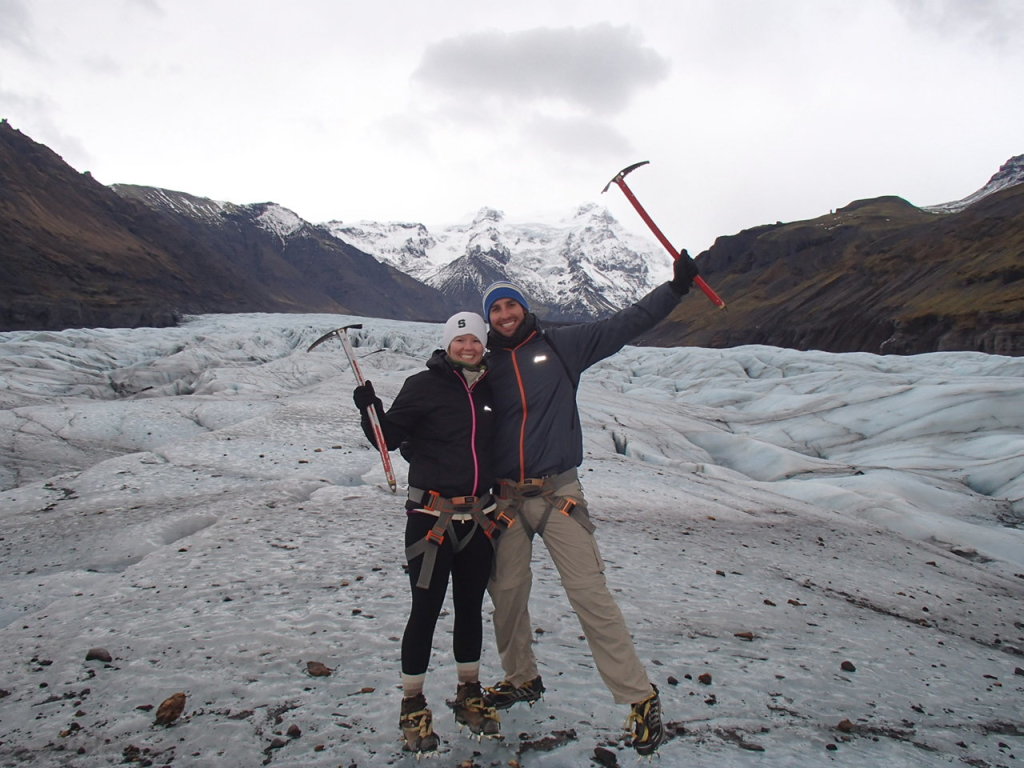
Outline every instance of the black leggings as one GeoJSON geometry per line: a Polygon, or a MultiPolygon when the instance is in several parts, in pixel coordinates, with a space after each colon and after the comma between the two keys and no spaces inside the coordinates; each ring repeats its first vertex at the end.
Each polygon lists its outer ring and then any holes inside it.
{"type": "MultiPolygon", "coordinates": [[[[453,587],[454,620],[453,649],[456,662],[474,662],[480,660],[482,645],[482,602],[491,570],[493,546],[481,529],[477,527],[470,540],[461,551],[455,554],[449,532],[438,550],[428,589],[416,588],[423,557],[417,557],[409,565],[412,605],[402,641],[402,673],[410,675],[425,674],[428,668],[434,631],[446,596],[450,574],[453,587]]],[[[430,514],[413,512],[408,515],[405,535],[406,547],[422,539],[438,520],[430,514]]],[[[474,522],[453,522],[457,536],[460,541],[473,530],[474,522]]]]}

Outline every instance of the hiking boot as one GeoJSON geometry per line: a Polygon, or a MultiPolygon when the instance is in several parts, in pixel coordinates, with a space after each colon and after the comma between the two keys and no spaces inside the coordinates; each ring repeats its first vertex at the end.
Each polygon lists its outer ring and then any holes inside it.
{"type": "Polygon", "coordinates": [[[452,708],[456,722],[468,726],[474,735],[492,737],[498,737],[500,733],[500,717],[494,707],[486,705],[480,682],[466,682],[458,685],[455,701],[447,701],[448,705],[452,708]]]}
{"type": "Polygon", "coordinates": [[[660,700],[657,687],[652,685],[654,691],[649,697],[632,705],[631,710],[626,722],[626,728],[631,731],[633,739],[630,745],[642,756],[652,755],[665,740],[665,731],[662,721],[660,700]]]}
{"type": "Polygon", "coordinates": [[[517,687],[507,680],[503,680],[492,687],[488,687],[484,694],[484,700],[487,705],[499,710],[507,709],[518,702],[525,702],[531,705],[541,699],[545,690],[540,675],[517,687]]]}
{"type": "Polygon", "coordinates": [[[403,734],[404,740],[403,750],[416,753],[437,751],[440,741],[438,736],[432,730],[432,711],[427,707],[424,695],[421,693],[411,697],[403,698],[401,706],[401,712],[399,724],[403,734]]]}

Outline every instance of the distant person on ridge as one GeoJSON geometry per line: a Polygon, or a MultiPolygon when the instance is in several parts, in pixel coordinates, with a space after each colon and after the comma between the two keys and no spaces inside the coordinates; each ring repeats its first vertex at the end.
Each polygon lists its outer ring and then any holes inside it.
{"type": "Polygon", "coordinates": [[[498,418],[493,458],[498,479],[496,519],[509,526],[496,541],[495,570],[488,588],[494,607],[494,631],[506,679],[485,690],[485,700],[499,711],[521,701],[536,702],[545,691],[532,648],[533,635],[528,607],[532,581],[531,560],[534,535],[540,535],[559,571],[564,588],[581,625],[601,677],[617,703],[632,705],[627,724],[632,733],[632,746],[642,755],[651,755],[665,739],[659,695],[639,659],[623,617],[609,589],[577,472],[583,457],[581,426],[575,393],[583,370],[611,355],[670,314],[698,274],[697,266],[685,251],[674,263],[674,278],[606,320],[543,331],[520,288],[509,282],[495,282],[483,292],[483,311],[491,326],[487,339],[489,376],[498,418]]]}
{"type": "Polygon", "coordinates": [[[452,578],[454,614],[453,646],[458,682],[455,700],[448,702],[456,721],[480,736],[498,736],[501,717],[484,701],[479,676],[483,634],[482,603],[492,566],[493,550],[491,539],[498,529],[488,515],[494,511],[492,457],[494,417],[487,369],[483,362],[486,327],[480,315],[463,311],[450,317],[443,328],[442,345],[427,362],[427,369],[407,378],[387,413],[369,381],[354,389],[353,398],[361,413],[362,427],[369,440],[375,444],[367,409],[375,407],[389,451],[399,447],[409,462],[405,538],[412,602],[401,645],[401,679],[403,690],[399,724],[405,740],[404,750],[418,753],[437,751],[440,740],[432,728],[432,715],[423,692],[435,629],[452,578]]]}

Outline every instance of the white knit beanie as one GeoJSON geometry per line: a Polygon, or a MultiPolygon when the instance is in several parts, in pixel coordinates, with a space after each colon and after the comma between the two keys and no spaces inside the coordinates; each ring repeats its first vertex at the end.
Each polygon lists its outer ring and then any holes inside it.
{"type": "Polygon", "coordinates": [[[444,326],[441,345],[446,352],[452,340],[456,337],[472,333],[485,347],[487,342],[487,332],[486,325],[483,320],[478,314],[471,312],[459,312],[448,319],[444,326]]]}

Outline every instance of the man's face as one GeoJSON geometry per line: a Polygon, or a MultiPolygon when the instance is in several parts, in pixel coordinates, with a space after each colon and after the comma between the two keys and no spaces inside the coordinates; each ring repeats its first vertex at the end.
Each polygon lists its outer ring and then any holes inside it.
{"type": "Polygon", "coordinates": [[[502,298],[494,302],[490,309],[489,320],[491,328],[504,337],[512,337],[525,320],[525,311],[521,304],[510,298],[502,298]]]}

